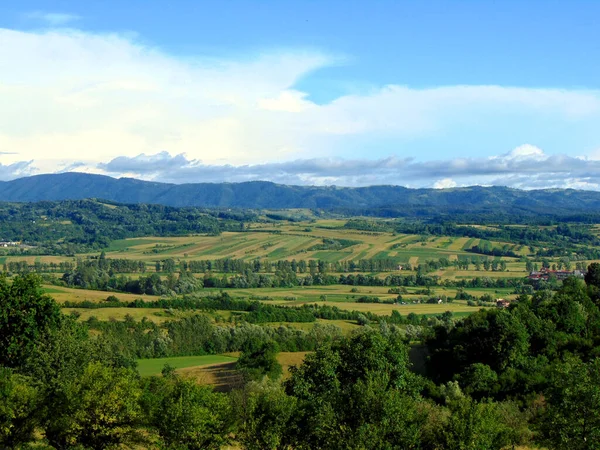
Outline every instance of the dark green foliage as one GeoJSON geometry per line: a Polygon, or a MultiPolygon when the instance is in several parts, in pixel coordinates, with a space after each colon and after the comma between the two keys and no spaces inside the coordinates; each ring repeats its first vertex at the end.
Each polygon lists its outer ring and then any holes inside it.
{"type": "MultiPolygon", "coordinates": [[[[127,205],[113,204],[92,200],[61,201],[17,204],[11,203],[0,203],[0,234],[4,240],[20,241],[38,247],[30,250],[17,249],[18,253],[25,251],[31,254],[73,254],[88,250],[108,247],[112,240],[143,236],[169,236],[196,233],[218,234],[223,230],[240,231],[240,222],[229,218],[220,218],[220,211],[209,211],[197,208],[178,208],[156,205],[133,204],[127,205]]],[[[247,213],[238,220],[253,219],[254,215],[247,213]]]]}
{"type": "Polygon", "coordinates": [[[291,445],[295,448],[413,448],[419,443],[419,424],[425,419],[418,413],[414,400],[418,384],[415,377],[409,372],[407,350],[397,334],[390,334],[386,337],[372,330],[365,330],[338,344],[319,348],[315,353],[307,356],[303,365],[292,370],[292,376],[286,383],[286,392],[298,399],[297,411],[292,420],[290,428],[291,445]]]}
{"type": "Polygon", "coordinates": [[[585,281],[588,286],[594,286],[600,288],[600,263],[593,263],[589,265],[589,266],[587,271],[585,275],[585,281]]]}
{"type": "Polygon", "coordinates": [[[61,322],[62,316],[59,308],[52,298],[41,293],[39,279],[34,275],[29,275],[22,277],[16,277],[11,283],[4,276],[0,275],[0,366],[15,367],[21,366],[29,354],[33,351],[45,334],[57,328],[61,322]]]}
{"type": "Polygon", "coordinates": [[[542,441],[548,448],[571,450],[600,448],[600,359],[596,358],[586,364],[575,358],[568,358],[564,363],[558,363],[554,368],[551,385],[547,393],[548,406],[537,422],[543,437],[542,441]]]}
{"type": "MultiPolygon", "coordinates": [[[[10,201],[31,201],[100,198],[123,203],[150,203],[174,206],[196,206],[230,208],[265,208],[269,209],[296,208],[328,209],[357,216],[395,217],[452,216],[462,216],[467,223],[473,223],[473,216],[486,215],[488,222],[527,221],[560,217],[577,217],[592,220],[598,209],[598,193],[590,191],[556,190],[521,191],[504,187],[472,187],[448,189],[410,189],[399,186],[377,186],[352,188],[278,185],[270,182],[256,181],[241,183],[205,183],[174,185],[123,178],[117,179],[104,176],[78,173],[66,173],[50,175],[41,175],[0,183],[0,198],[10,201]]],[[[223,211],[224,216],[237,218],[239,214],[223,211]]]]}
{"type": "Polygon", "coordinates": [[[475,363],[481,363],[486,365],[494,371],[503,370],[520,362],[521,358],[525,356],[528,350],[528,333],[526,328],[517,318],[512,316],[510,312],[503,310],[486,310],[473,314],[459,322],[456,327],[449,331],[443,327],[438,327],[435,339],[429,342],[432,353],[432,370],[440,380],[447,380],[454,374],[462,372],[475,363]]]}
{"type": "Polygon", "coordinates": [[[0,447],[5,448],[16,448],[33,440],[33,435],[41,417],[38,410],[40,400],[38,391],[30,378],[14,373],[11,369],[0,367],[0,447]]]}
{"type": "Polygon", "coordinates": [[[231,394],[232,407],[237,421],[236,441],[246,450],[274,450],[287,448],[288,431],[288,425],[291,420],[296,408],[296,398],[287,395],[280,384],[265,378],[259,382],[251,382],[245,385],[243,389],[235,391],[231,394]]]}
{"type": "Polygon", "coordinates": [[[225,395],[213,392],[210,387],[198,385],[194,380],[185,380],[173,374],[164,378],[152,378],[146,382],[142,402],[147,419],[147,425],[157,431],[158,435],[167,448],[174,449],[198,450],[207,449],[218,449],[229,443],[232,429],[233,421],[228,400],[225,395]]]}
{"type": "Polygon", "coordinates": [[[249,342],[246,349],[242,352],[236,366],[248,380],[260,380],[265,376],[273,380],[278,379],[282,374],[282,368],[277,359],[277,347],[274,342],[261,343],[257,345],[249,342]]]}

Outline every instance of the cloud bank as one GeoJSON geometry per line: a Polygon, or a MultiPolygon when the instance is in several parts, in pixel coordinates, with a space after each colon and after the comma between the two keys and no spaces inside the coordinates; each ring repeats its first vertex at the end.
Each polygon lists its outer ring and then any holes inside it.
{"type": "MultiPolygon", "coordinates": [[[[341,63],[339,57],[324,52],[302,49],[273,50],[237,58],[175,57],[124,34],[92,34],[74,29],[51,29],[24,32],[0,28],[0,178],[5,180],[33,173],[75,170],[174,182],[270,180],[282,183],[358,186],[376,184],[447,187],[466,184],[500,184],[521,187],[577,187],[598,189],[600,166],[588,149],[575,150],[591,158],[572,156],[572,149],[549,153],[527,144],[505,154],[485,148],[501,135],[509,134],[517,127],[531,128],[531,135],[547,136],[556,130],[576,136],[585,136],[597,148],[600,142],[600,91],[488,86],[450,86],[418,88],[392,84],[344,95],[322,105],[311,100],[310,94],[297,89],[298,82],[321,68],[341,63]],[[483,143],[475,156],[460,158],[443,156],[445,151],[460,155],[460,141],[483,143]],[[432,151],[413,149],[416,143],[432,138],[432,151]]],[[[60,26],[77,19],[68,15],[36,13],[47,25],[60,26]]]]}
{"type": "MultiPolygon", "coordinates": [[[[154,181],[175,183],[222,182],[238,182],[262,180],[284,184],[309,185],[365,186],[374,185],[400,185],[410,187],[431,187],[439,189],[471,185],[499,185],[525,189],[554,188],[570,188],[590,190],[600,190],[600,159],[562,155],[549,155],[536,146],[525,144],[501,155],[476,158],[459,158],[444,160],[419,161],[409,157],[405,158],[391,157],[375,159],[310,158],[268,163],[235,165],[206,163],[182,154],[173,155],[165,151],[154,154],[140,154],[132,157],[120,156],[106,162],[80,161],[63,162],[53,173],[73,171],[109,175],[115,177],[130,177],[154,181]]],[[[40,169],[48,161],[21,161],[6,165],[0,164],[0,180],[8,180],[24,176],[53,171],[40,169]]]]}
{"type": "Polygon", "coordinates": [[[72,170],[100,173],[118,177],[124,176],[179,184],[202,182],[238,182],[258,180],[266,180],[284,184],[357,186],[380,185],[400,185],[412,187],[424,187],[445,188],[468,185],[501,185],[525,189],[542,188],[571,188],[600,190],[600,160],[562,155],[547,155],[539,148],[526,144],[502,155],[478,158],[462,158],[421,162],[413,159],[392,157],[374,160],[362,159],[316,158],[292,160],[284,162],[240,165],[222,164],[207,164],[197,159],[191,159],[182,154],[172,156],[167,151],[151,155],[143,154],[132,157],[118,157],[104,163],[90,165],[81,162],[71,166],[72,170]]]}

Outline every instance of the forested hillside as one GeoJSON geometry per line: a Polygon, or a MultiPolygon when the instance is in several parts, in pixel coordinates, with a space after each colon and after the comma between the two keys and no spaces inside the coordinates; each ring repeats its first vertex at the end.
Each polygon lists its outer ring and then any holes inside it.
{"type": "Polygon", "coordinates": [[[26,244],[38,246],[37,253],[72,253],[84,249],[102,248],[108,246],[111,241],[122,238],[154,235],[167,236],[201,233],[216,234],[226,230],[239,231],[244,221],[255,219],[255,214],[247,212],[210,211],[198,208],[177,208],[158,205],[133,204],[123,205],[91,200],[77,200],[75,201],[27,203],[0,203],[0,241],[20,241],[26,244]]]}
{"type": "Polygon", "coordinates": [[[355,214],[391,216],[415,216],[449,214],[454,216],[479,212],[517,216],[573,215],[588,212],[600,213],[600,192],[550,189],[546,190],[524,191],[503,187],[473,187],[446,189],[410,189],[399,186],[376,186],[355,188],[278,185],[270,182],[220,183],[169,184],[143,181],[127,178],[116,179],[105,176],[76,173],[59,174],[34,176],[0,183],[0,200],[18,202],[95,198],[100,198],[123,203],[149,203],[176,206],[228,207],[251,208],[307,208],[347,210],[355,214]]]}

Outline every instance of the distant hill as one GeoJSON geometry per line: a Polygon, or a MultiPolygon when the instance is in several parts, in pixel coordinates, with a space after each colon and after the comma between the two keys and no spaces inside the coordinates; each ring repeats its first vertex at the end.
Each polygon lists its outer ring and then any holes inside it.
{"type": "Polygon", "coordinates": [[[0,183],[0,201],[21,202],[97,198],[123,203],[147,203],[174,206],[188,206],[273,209],[288,208],[302,208],[372,212],[376,209],[388,215],[400,215],[407,211],[414,215],[447,212],[493,211],[514,214],[520,211],[539,214],[566,214],[580,212],[600,213],[600,192],[554,189],[526,191],[502,187],[484,187],[478,186],[447,189],[413,189],[397,186],[376,186],[355,188],[300,186],[282,185],[268,182],[169,184],[126,178],[117,179],[106,176],[77,173],[64,173],[33,176],[0,183]]]}

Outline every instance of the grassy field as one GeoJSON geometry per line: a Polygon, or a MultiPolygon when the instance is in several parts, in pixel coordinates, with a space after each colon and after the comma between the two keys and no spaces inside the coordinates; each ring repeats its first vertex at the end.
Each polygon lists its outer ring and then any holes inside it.
{"type": "MultiPolygon", "coordinates": [[[[403,315],[408,315],[409,313],[434,315],[450,311],[454,313],[471,313],[477,311],[478,307],[470,307],[464,302],[456,302],[444,304],[409,304],[405,305],[383,304],[341,302],[333,304],[341,309],[350,311],[369,312],[380,315],[390,315],[395,309],[403,315]]],[[[303,304],[302,302],[273,301],[272,304],[282,304],[292,306],[297,306],[303,304]]],[[[313,303],[319,305],[333,305],[329,302],[318,301],[313,303]]]]}
{"type": "Polygon", "coordinates": [[[289,369],[292,366],[298,366],[302,364],[306,356],[310,352],[280,352],[277,356],[277,361],[281,364],[283,372],[283,378],[285,379],[290,376],[289,369]]]}
{"type": "Polygon", "coordinates": [[[120,301],[127,302],[131,302],[141,298],[142,300],[150,301],[159,299],[159,297],[155,296],[119,293],[80,289],[75,289],[63,287],[59,287],[50,285],[43,285],[43,291],[55,299],[58,303],[62,303],[66,301],[75,302],[81,302],[85,301],[98,302],[105,301],[108,296],[115,295],[120,301]]]}
{"type": "MultiPolygon", "coordinates": [[[[213,386],[218,391],[228,391],[235,387],[240,386],[243,382],[239,373],[235,367],[235,361],[222,361],[224,362],[183,366],[175,372],[185,377],[194,379],[199,383],[213,386]]],[[[290,377],[289,368],[294,365],[299,366],[303,361],[308,352],[280,352],[277,356],[277,360],[282,365],[283,379],[290,377]]],[[[143,360],[147,362],[153,360],[143,360]]],[[[199,357],[203,359],[208,357],[199,357]]],[[[178,358],[169,358],[172,359],[180,359],[178,358]]]]}
{"type": "MultiPolygon", "coordinates": [[[[476,308],[468,306],[464,300],[441,304],[413,303],[431,297],[440,297],[455,298],[458,289],[439,287],[431,288],[429,295],[419,293],[423,288],[418,287],[408,288],[408,294],[402,294],[403,301],[408,304],[357,303],[356,299],[362,296],[376,296],[383,300],[388,299],[395,299],[397,295],[388,293],[389,287],[355,287],[343,285],[283,288],[229,289],[223,290],[236,298],[260,299],[262,302],[287,306],[300,306],[304,304],[314,304],[335,306],[341,309],[389,315],[395,309],[404,315],[412,312],[418,314],[438,314],[446,311],[459,312],[474,312],[476,308]],[[326,300],[321,299],[324,295],[326,300]]],[[[123,320],[128,313],[138,320],[145,315],[150,320],[159,323],[174,317],[165,315],[163,310],[148,308],[99,308],[95,309],[73,308],[65,308],[65,312],[78,311],[81,315],[80,320],[85,320],[91,316],[95,316],[101,320],[123,320]]],[[[76,302],[86,300],[98,303],[104,301],[110,293],[98,291],[47,286],[45,290],[60,303],[67,300],[76,302]]],[[[466,289],[469,294],[479,297],[489,294],[496,298],[512,299],[517,296],[508,289],[479,289],[466,289]]],[[[126,294],[115,294],[122,301],[132,301],[138,298],[155,301],[158,297],[126,294]]],[[[215,313],[226,318],[230,316],[230,311],[219,311],[215,313]]],[[[217,289],[205,289],[202,294],[217,293],[217,289]]],[[[338,324],[342,329],[347,330],[348,324],[338,324]]]]}
{"type": "MultiPolygon", "coordinates": [[[[477,239],[449,237],[427,237],[386,232],[365,232],[343,228],[345,220],[328,219],[313,222],[266,224],[252,224],[253,228],[262,231],[226,232],[219,236],[198,235],[175,237],[154,237],[134,238],[114,241],[105,250],[107,257],[141,260],[147,263],[148,270],[152,272],[155,261],[167,258],[173,258],[180,261],[231,258],[249,260],[257,258],[274,261],[284,259],[320,259],[331,262],[340,261],[355,261],[372,258],[390,258],[401,264],[418,264],[431,259],[447,258],[453,260],[477,255],[467,251],[481,242],[477,239]],[[340,250],[318,250],[313,248],[325,239],[345,239],[357,242],[356,244],[340,250]]],[[[31,257],[10,256],[5,258],[5,262],[27,260],[31,265],[36,261],[49,263],[76,262],[76,257],[57,257],[53,256],[31,257]]],[[[515,276],[524,274],[525,269],[524,263],[515,258],[501,258],[506,261],[515,276]]],[[[528,248],[509,244],[518,255],[527,255],[528,248]]],[[[507,243],[492,242],[492,245],[502,246],[507,243]]],[[[500,272],[490,273],[486,276],[499,276],[500,272]]],[[[91,255],[76,255],[83,258],[91,255]]],[[[453,273],[449,272],[447,276],[452,277],[453,273]]]]}
{"type": "Polygon", "coordinates": [[[125,320],[126,316],[130,316],[138,322],[144,318],[159,324],[169,320],[175,320],[192,314],[192,312],[175,311],[173,315],[167,315],[164,310],[156,308],[124,308],[100,308],[96,309],[78,308],[63,308],[62,311],[66,314],[77,314],[80,321],[85,321],[92,317],[102,321],[116,320],[121,321],[125,320]]]}
{"type": "Polygon", "coordinates": [[[194,356],[148,359],[141,359],[137,361],[139,374],[143,376],[156,375],[160,374],[163,367],[167,364],[176,369],[180,369],[185,368],[227,363],[233,363],[238,359],[234,357],[222,355],[205,355],[203,356],[194,356]]]}
{"type": "Polygon", "coordinates": [[[306,331],[310,331],[316,324],[326,324],[333,325],[339,328],[344,335],[348,335],[353,331],[362,327],[353,321],[339,320],[335,320],[317,319],[316,322],[273,322],[264,324],[264,325],[276,328],[282,326],[287,327],[291,327],[302,330],[306,331]]]}
{"type": "MultiPolygon", "coordinates": [[[[107,258],[121,258],[145,261],[148,273],[154,273],[156,261],[172,258],[178,262],[230,258],[243,259],[249,261],[259,258],[264,261],[320,259],[331,262],[389,258],[402,265],[409,263],[415,265],[431,260],[446,258],[451,261],[479,256],[468,251],[481,243],[480,239],[445,236],[424,236],[386,232],[366,232],[344,228],[345,220],[327,219],[310,222],[292,223],[288,222],[251,224],[249,232],[226,232],[219,236],[194,235],[177,237],[142,237],[115,241],[105,250],[107,258]],[[332,250],[314,249],[323,243],[323,239],[346,239],[357,243],[345,248],[332,250]]],[[[311,287],[242,289],[225,290],[234,297],[255,299],[287,306],[295,306],[311,303],[334,305],[342,309],[389,315],[394,309],[402,313],[437,314],[448,310],[458,314],[465,314],[477,310],[463,302],[447,304],[422,304],[427,297],[455,298],[457,289],[435,287],[425,294],[422,288],[410,288],[401,298],[406,304],[368,304],[355,302],[359,296],[376,296],[383,300],[396,299],[397,295],[388,293],[389,287],[356,287],[341,285],[311,287]]],[[[472,263],[468,270],[459,270],[453,266],[441,269],[431,274],[449,280],[461,280],[479,277],[502,278],[522,278],[526,276],[525,263],[517,258],[501,258],[507,265],[506,272],[477,271],[472,263]]],[[[113,294],[122,302],[130,302],[140,298],[147,301],[158,300],[155,296],[115,293],[59,287],[47,285],[43,289],[60,303],[67,301],[78,303],[84,301],[101,302],[113,294]]],[[[82,321],[94,316],[101,320],[123,320],[128,313],[138,321],[143,317],[158,323],[173,319],[159,309],[114,308],[89,310],[74,308],[65,311],[79,313],[82,321]]],[[[97,253],[72,257],[37,256],[25,257],[3,257],[3,262],[26,259],[31,265],[36,262],[55,263],[67,261],[75,263],[77,258],[99,255],[97,253]]],[[[468,293],[476,297],[489,294],[496,298],[515,298],[510,289],[467,289],[468,293]]],[[[288,213],[295,217],[311,217],[311,211],[297,210],[288,213]]],[[[383,277],[393,273],[408,275],[416,272],[404,270],[371,275],[383,277]]],[[[527,247],[510,244],[516,254],[527,254],[527,247]]],[[[356,325],[342,322],[340,326],[346,333],[356,325]]],[[[207,295],[218,290],[204,289],[200,295],[207,295]]],[[[218,312],[227,318],[231,312],[218,312]]],[[[506,244],[491,242],[492,246],[506,244]]],[[[131,278],[140,274],[129,274],[131,278]]],[[[62,274],[51,274],[58,277],[62,274]]]]}

